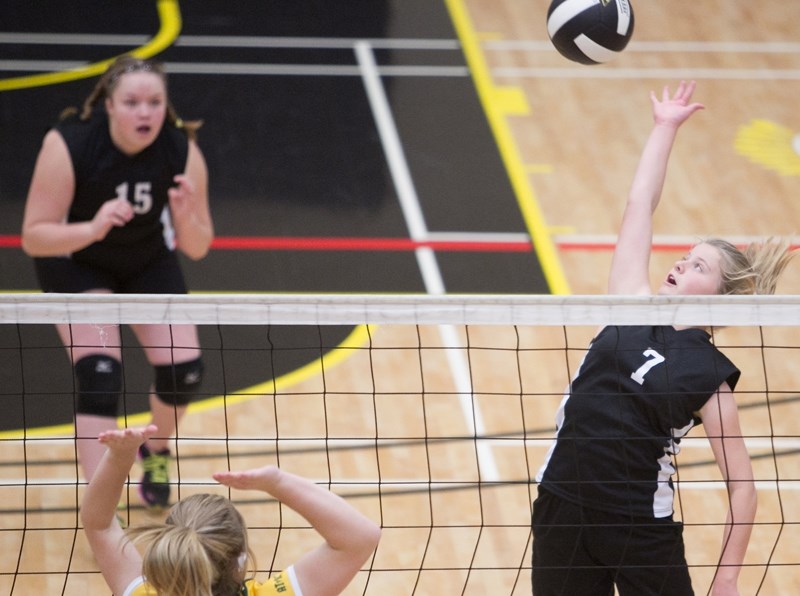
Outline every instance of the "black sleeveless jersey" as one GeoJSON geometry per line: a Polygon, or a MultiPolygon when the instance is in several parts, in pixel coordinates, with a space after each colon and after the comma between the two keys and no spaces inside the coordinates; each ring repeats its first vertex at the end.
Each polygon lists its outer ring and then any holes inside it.
{"type": "Polygon", "coordinates": [[[188,139],[183,132],[166,123],[153,143],[138,154],[128,156],[121,152],[111,140],[107,113],[99,108],[88,121],[80,121],[77,116],[68,118],[58,124],[56,128],[65,140],[72,162],[75,179],[75,191],[68,217],[69,222],[91,221],[103,203],[110,199],[122,196],[133,204],[135,215],[125,226],[112,228],[105,238],[73,254],[72,258],[76,261],[113,270],[120,268],[135,269],[146,264],[164,250],[165,245],[170,250],[174,249],[174,236],[169,215],[167,190],[174,185],[173,177],[185,171],[188,152],[188,139]]]}
{"type": "Polygon", "coordinates": [[[734,388],[741,372],[711,342],[708,332],[697,328],[677,330],[670,326],[610,326],[603,329],[592,342],[558,411],[556,438],[536,478],[544,489],[563,498],[587,507],[610,512],[650,518],[672,516],[674,489],[671,476],[676,472],[673,458],[680,450],[680,439],[701,422],[695,415],[724,382],[734,388]]]}

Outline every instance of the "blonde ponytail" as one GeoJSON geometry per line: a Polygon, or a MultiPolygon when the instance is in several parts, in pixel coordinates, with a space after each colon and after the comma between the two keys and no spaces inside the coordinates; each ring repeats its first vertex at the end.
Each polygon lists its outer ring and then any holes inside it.
{"type": "Polygon", "coordinates": [[[147,546],[143,554],[142,572],[148,583],[153,586],[160,596],[214,596],[213,589],[217,573],[196,532],[190,528],[163,525],[149,528],[137,535],[137,540],[147,541],[147,546]]]}
{"type": "Polygon", "coordinates": [[[227,498],[218,495],[198,494],[179,501],[172,509],[164,524],[158,524],[128,529],[128,533],[135,542],[147,543],[143,556],[142,572],[147,582],[162,596],[233,596],[239,593],[243,584],[248,560],[254,561],[246,536],[246,526],[241,515],[227,498]],[[241,554],[245,554],[243,566],[241,554]]]}
{"type": "Polygon", "coordinates": [[[774,294],[781,275],[795,254],[787,240],[779,238],[769,238],[761,242],[753,242],[742,251],[728,241],[717,239],[708,239],[703,242],[717,248],[721,254],[721,267],[722,279],[720,294],[774,294]]]}

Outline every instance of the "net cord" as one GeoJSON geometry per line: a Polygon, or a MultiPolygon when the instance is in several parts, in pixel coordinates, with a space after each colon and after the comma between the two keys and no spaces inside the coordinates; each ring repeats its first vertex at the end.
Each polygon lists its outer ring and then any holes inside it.
{"type": "Polygon", "coordinates": [[[465,325],[609,325],[782,326],[800,325],[800,295],[742,296],[682,296],[678,297],[603,295],[486,295],[260,294],[193,294],[189,295],[99,294],[65,294],[21,293],[0,295],[0,323],[44,324],[79,323],[238,325],[286,324],[305,325],[398,324],[465,325]]]}

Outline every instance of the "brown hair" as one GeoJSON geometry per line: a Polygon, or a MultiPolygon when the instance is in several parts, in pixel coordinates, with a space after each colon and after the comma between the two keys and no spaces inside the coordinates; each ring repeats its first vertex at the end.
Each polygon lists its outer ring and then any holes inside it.
{"type": "Polygon", "coordinates": [[[730,242],[715,237],[701,241],[718,249],[721,255],[720,265],[722,277],[720,294],[774,294],[779,278],[783,271],[795,254],[787,240],[776,238],[769,238],[761,242],[753,242],[741,250],[730,242]]]}
{"type": "Polygon", "coordinates": [[[128,534],[135,542],[147,542],[143,555],[142,572],[147,582],[162,596],[233,596],[240,593],[244,580],[248,561],[255,565],[255,559],[247,541],[247,530],[242,516],[229,499],[219,495],[199,494],[185,498],[174,505],[164,523],[144,526],[129,529],[128,534]]]}
{"type": "MultiPolygon", "coordinates": [[[[130,55],[122,55],[111,63],[82,105],[79,117],[82,120],[88,120],[96,106],[103,100],[111,96],[120,80],[124,75],[134,72],[151,72],[161,77],[166,89],[167,83],[167,76],[161,63],[150,60],[140,59],[130,55]]],[[[202,125],[202,120],[184,121],[179,117],[171,102],[167,99],[166,107],[167,109],[166,120],[170,125],[184,130],[189,138],[195,140],[196,132],[202,125]]],[[[64,110],[61,115],[62,119],[78,112],[77,108],[71,107],[64,110]]]]}

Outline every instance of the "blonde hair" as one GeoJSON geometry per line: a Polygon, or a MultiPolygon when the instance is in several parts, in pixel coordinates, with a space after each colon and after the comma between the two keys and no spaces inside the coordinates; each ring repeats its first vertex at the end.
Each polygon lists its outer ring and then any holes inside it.
{"type": "MultiPolygon", "coordinates": [[[[122,55],[113,61],[98,81],[94,88],[83,104],[79,116],[80,120],[89,120],[96,106],[104,99],[111,97],[120,80],[124,75],[135,72],[151,72],[160,77],[166,89],[167,85],[167,77],[162,64],[156,61],[140,59],[130,55],[122,55]]],[[[179,117],[171,102],[167,99],[166,106],[166,120],[170,125],[184,130],[189,138],[195,140],[196,132],[202,125],[202,120],[184,121],[179,117]]],[[[64,110],[61,115],[61,120],[78,112],[77,108],[71,107],[64,110]]]]}
{"type": "Polygon", "coordinates": [[[716,238],[702,240],[702,242],[718,249],[721,255],[720,263],[722,279],[719,294],[774,294],[779,279],[783,271],[795,254],[787,240],[776,238],[769,238],[761,242],[753,242],[741,250],[730,242],[716,238]]]}
{"type": "Polygon", "coordinates": [[[134,542],[147,542],[143,555],[142,572],[147,582],[162,596],[233,596],[241,592],[248,561],[255,565],[255,559],[247,541],[247,530],[242,516],[229,499],[218,495],[200,494],[185,498],[174,505],[164,523],[144,526],[129,529],[128,534],[134,542]]]}

